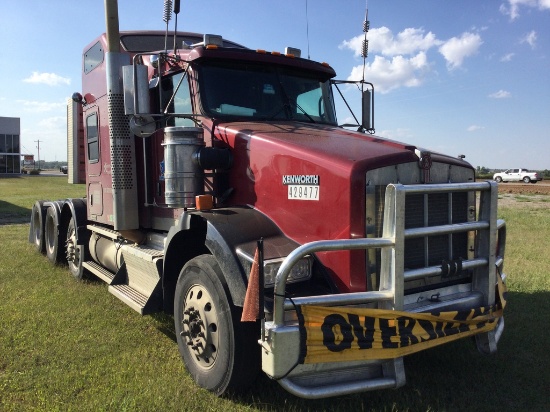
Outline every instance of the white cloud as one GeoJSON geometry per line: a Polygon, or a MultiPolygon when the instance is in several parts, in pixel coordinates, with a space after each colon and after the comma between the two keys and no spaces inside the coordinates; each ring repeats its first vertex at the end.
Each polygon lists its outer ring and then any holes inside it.
{"type": "Polygon", "coordinates": [[[469,126],[467,129],[468,132],[474,132],[476,131],[485,129],[485,127],[477,125],[474,124],[474,125],[469,126]]]}
{"type": "Polygon", "coordinates": [[[55,131],[60,129],[65,130],[66,126],[66,121],[67,121],[66,117],[57,116],[55,117],[45,118],[41,120],[37,123],[37,128],[43,130],[51,130],[55,131]]]}
{"type": "Polygon", "coordinates": [[[500,99],[509,98],[511,97],[511,93],[502,89],[497,92],[490,94],[488,97],[496,99],[500,99]]]}
{"type": "Polygon", "coordinates": [[[25,111],[36,112],[47,112],[57,110],[66,107],[66,103],[44,102],[33,101],[23,100],[17,100],[16,103],[22,105],[25,111]]]}
{"type": "Polygon", "coordinates": [[[537,35],[535,31],[533,29],[532,31],[524,36],[520,41],[521,44],[526,43],[530,45],[533,50],[536,47],[537,35]]]}
{"type": "Polygon", "coordinates": [[[515,54],[513,53],[509,53],[501,57],[500,61],[503,62],[507,62],[511,61],[515,54]]]}
{"type": "MultiPolygon", "coordinates": [[[[394,56],[391,60],[381,56],[376,56],[373,62],[366,65],[365,70],[365,78],[376,85],[376,90],[382,93],[386,93],[398,87],[413,87],[418,86],[422,83],[424,75],[430,68],[425,52],[421,52],[410,58],[406,58],[402,56],[394,56]]],[[[363,65],[353,68],[348,80],[360,80],[363,76],[363,65]]]]}
{"type": "Polygon", "coordinates": [[[377,135],[388,139],[400,141],[409,141],[414,137],[410,129],[402,128],[398,128],[396,129],[390,129],[382,130],[376,133],[377,135]]]}
{"type": "Polygon", "coordinates": [[[44,84],[50,86],[67,85],[71,85],[71,78],[65,78],[53,73],[45,73],[33,72],[31,76],[27,78],[23,79],[23,82],[35,84],[44,84]]]}
{"type": "MultiPolygon", "coordinates": [[[[363,78],[363,69],[366,78],[375,84],[378,92],[385,93],[400,87],[415,87],[422,84],[427,73],[431,71],[433,63],[428,60],[427,52],[431,49],[436,47],[446,60],[448,69],[453,69],[462,65],[464,59],[476,53],[483,42],[478,34],[466,32],[459,37],[455,37],[445,42],[438,39],[434,33],[428,32],[421,28],[408,28],[396,34],[386,27],[370,29],[368,35],[370,52],[375,54],[373,61],[364,66],[360,65],[353,68],[348,80],[359,80],[363,78]]],[[[364,35],[360,35],[340,43],[339,49],[351,49],[356,57],[360,56],[364,35]]]]}
{"type": "MultiPolygon", "coordinates": [[[[424,29],[410,28],[406,29],[396,35],[394,35],[390,29],[385,27],[371,29],[368,33],[369,47],[369,51],[387,56],[406,55],[411,55],[415,54],[419,51],[425,51],[442,43],[441,41],[437,40],[435,35],[431,32],[425,34],[424,29]]],[[[360,35],[348,40],[344,40],[340,46],[340,49],[351,49],[356,57],[360,57],[364,35],[360,35]]]]}
{"type": "Polygon", "coordinates": [[[510,16],[510,20],[514,20],[520,17],[520,7],[524,7],[537,8],[540,10],[550,10],[550,0],[507,0],[507,4],[501,4],[500,8],[500,12],[506,15],[510,16]]]}
{"type": "Polygon", "coordinates": [[[443,55],[447,62],[448,69],[451,70],[461,66],[465,58],[475,54],[483,43],[480,36],[478,34],[465,32],[459,37],[453,37],[439,47],[439,52],[443,55]]]}

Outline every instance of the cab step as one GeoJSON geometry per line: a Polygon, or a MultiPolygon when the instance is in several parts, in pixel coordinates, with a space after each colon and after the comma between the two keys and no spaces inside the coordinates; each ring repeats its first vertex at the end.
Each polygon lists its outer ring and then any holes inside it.
{"type": "Polygon", "coordinates": [[[115,276],[115,274],[93,261],[86,261],[82,263],[83,267],[105,282],[109,285],[111,284],[115,276]]]}
{"type": "Polygon", "coordinates": [[[162,272],[163,256],[163,251],[144,245],[124,244],[121,248],[124,263],[117,272],[109,287],[109,292],[117,297],[137,312],[143,315],[158,311],[161,306],[162,297],[160,281],[162,272]]]}
{"type": "Polygon", "coordinates": [[[151,313],[146,310],[149,297],[145,295],[128,285],[122,284],[117,285],[110,285],[108,290],[112,294],[118,298],[130,307],[142,315],[149,313],[151,313]]]}

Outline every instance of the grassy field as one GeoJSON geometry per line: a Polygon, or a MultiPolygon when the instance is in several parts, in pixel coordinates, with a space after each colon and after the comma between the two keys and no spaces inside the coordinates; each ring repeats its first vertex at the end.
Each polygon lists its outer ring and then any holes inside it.
{"type": "Polygon", "coordinates": [[[550,286],[548,249],[550,236],[550,209],[547,202],[531,202],[527,196],[500,209],[498,216],[507,220],[507,253],[505,264],[509,291],[505,330],[496,355],[487,357],[479,354],[470,340],[459,341],[405,358],[408,385],[397,390],[386,390],[317,401],[302,400],[287,393],[275,382],[261,375],[246,394],[218,398],[196,386],[185,371],[174,340],[172,317],[163,315],[141,317],[107,292],[106,284],[99,281],[76,282],[63,267],[54,267],[27,242],[28,224],[20,221],[28,218],[35,199],[56,199],[84,195],[84,185],[68,185],[65,178],[24,177],[19,178],[0,178],[0,216],[12,216],[0,223],[0,397],[0,411],[251,411],[537,411],[550,410],[550,361],[548,335],[550,304],[550,286]]]}

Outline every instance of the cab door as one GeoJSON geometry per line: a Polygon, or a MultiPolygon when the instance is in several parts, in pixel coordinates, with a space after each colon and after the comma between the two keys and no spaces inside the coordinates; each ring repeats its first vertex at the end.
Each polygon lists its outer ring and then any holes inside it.
{"type": "Polygon", "coordinates": [[[92,220],[97,220],[97,217],[103,215],[103,186],[101,182],[102,167],[101,156],[101,151],[99,135],[99,114],[97,106],[87,110],[85,117],[85,139],[87,171],[88,173],[87,179],[88,185],[87,189],[88,205],[88,217],[92,220]]]}

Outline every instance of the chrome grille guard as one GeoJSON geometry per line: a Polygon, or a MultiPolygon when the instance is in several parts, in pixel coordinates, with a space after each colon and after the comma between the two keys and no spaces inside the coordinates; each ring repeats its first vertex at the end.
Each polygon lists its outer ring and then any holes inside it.
{"type": "MultiPolygon", "coordinates": [[[[308,305],[331,306],[359,305],[374,302],[381,309],[407,310],[404,306],[404,281],[427,275],[442,274],[444,268],[440,266],[409,270],[404,269],[404,239],[445,233],[476,232],[475,258],[462,261],[463,269],[472,269],[472,292],[477,294],[482,305],[495,303],[495,289],[497,271],[502,274],[506,235],[505,222],[497,219],[498,186],[494,181],[480,182],[412,185],[390,184],[386,188],[383,233],[381,238],[371,238],[315,241],[296,248],[283,262],[276,276],[273,321],[265,322],[262,327],[262,368],[271,377],[278,380],[283,387],[295,395],[308,398],[319,398],[346,394],[368,390],[402,386],[406,383],[402,358],[379,362],[378,368],[372,362],[362,362],[310,365],[297,365],[300,337],[296,321],[285,322],[285,312],[294,310],[295,306],[308,305]],[[366,249],[381,248],[382,258],[379,290],[344,294],[301,297],[290,299],[285,298],[285,285],[291,269],[303,256],[317,252],[366,249]],[[405,229],[405,197],[409,194],[422,194],[467,191],[479,192],[479,209],[476,221],[410,229],[405,229]],[[364,368],[362,372],[350,373],[364,368]],[[349,376],[346,381],[341,374],[349,376]]],[[[493,353],[502,332],[504,323],[502,318],[497,328],[493,331],[476,335],[477,348],[484,353],[493,353]]],[[[467,305],[469,297],[458,297],[450,303],[460,304],[462,298],[467,305]]]]}

